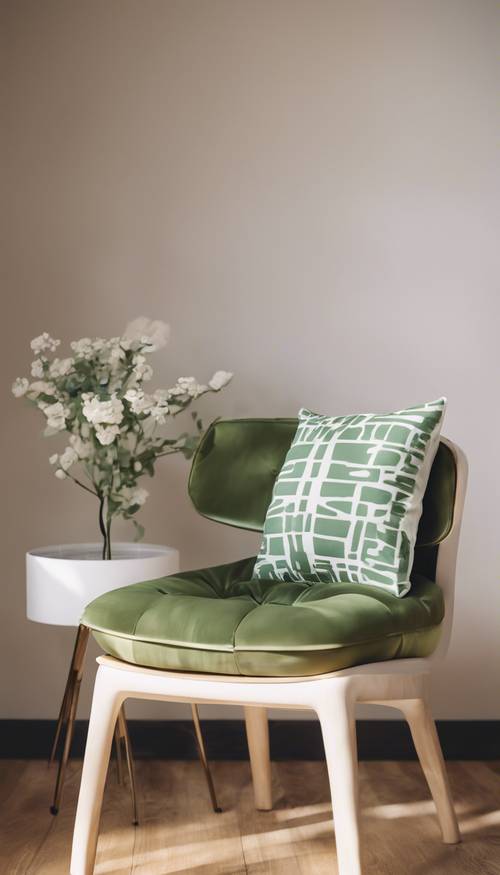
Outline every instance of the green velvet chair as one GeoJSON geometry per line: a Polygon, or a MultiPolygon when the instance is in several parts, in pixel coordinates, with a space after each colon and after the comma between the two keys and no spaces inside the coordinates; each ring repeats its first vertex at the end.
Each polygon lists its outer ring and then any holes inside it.
{"type": "MultiPolygon", "coordinates": [[[[466,482],[466,459],[458,448],[443,438],[432,467],[418,533],[410,594],[400,599],[377,588],[358,584],[298,583],[252,580],[253,558],[124,587],[105,594],[89,605],[82,618],[108,656],[100,656],[73,845],[71,875],[90,875],[93,867],[103,786],[116,712],[127,697],[244,704],[256,805],[266,810],[272,806],[266,707],[312,708],[320,718],[331,784],[339,875],[362,875],[362,853],[358,819],[355,702],[384,702],[401,709],[408,721],[437,809],[445,843],[460,841],[435,726],[429,709],[427,680],[434,660],[445,654],[451,628],[456,557],[466,482]]],[[[198,513],[222,524],[261,531],[274,484],[298,424],[295,419],[249,419],[216,422],[207,430],[195,456],[189,480],[189,494],[198,513]]]]}

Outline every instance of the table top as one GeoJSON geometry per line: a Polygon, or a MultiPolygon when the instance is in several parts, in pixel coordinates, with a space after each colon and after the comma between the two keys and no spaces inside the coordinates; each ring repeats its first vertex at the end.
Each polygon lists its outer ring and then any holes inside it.
{"type": "Polygon", "coordinates": [[[86,605],[106,592],[146,580],[157,580],[179,571],[179,551],[173,547],[161,545],[117,542],[112,547],[114,557],[110,560],[102,560],[102,543],[53,545],[34,549],[26,553],[27,618],[33,621],[53,625],[78,626],[86,605]]]}
{"type": "Polygon", "coordinates": [[[168,554],[178,554],[177,549],[170,546],[146,543],[124,542],[114,542],[112,546],[112,560],[102,560],[102,543],[82,543],[49,545],[29,550],[25,556],[30,557],[36,557],[71,562],[79,561],[112,562],[123,560],[142,560],[168,554]]]}

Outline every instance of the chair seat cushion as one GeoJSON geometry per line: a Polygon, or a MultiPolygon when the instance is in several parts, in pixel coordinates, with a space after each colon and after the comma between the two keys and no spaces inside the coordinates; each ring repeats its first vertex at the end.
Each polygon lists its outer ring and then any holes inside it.
{"type": "Polygon", "coordinates": [[[81,622],[91,628],[96,639],[105,652],[127,662],[162,669],[254,676],[302,676],[336,671],[353,665],[389,659],[429,655],[437,645],[444,608],[442,593],[435,583],[418,574],[413,577],[411,593],[399,599],[381,589],[362,584],[287,582],[251,579],[255,557],[237,562],[139,583],[105,593],[87,606],[81,622]]]}

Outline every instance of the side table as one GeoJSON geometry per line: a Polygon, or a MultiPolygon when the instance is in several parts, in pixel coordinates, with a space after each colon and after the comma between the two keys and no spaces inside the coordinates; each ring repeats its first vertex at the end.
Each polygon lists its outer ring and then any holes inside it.
{"type": "MultiPolygon", "coordinates": [[[[101,560],[101,544],[74,544],[49,546],[29,551],[26,555],[27,618],[39,623],[77,627],[77,631],[66,684],[58,718],[49,764],[54,762],[61,737],[64,733],[53,800],[50,810],[54,816],[59,810],[70,751],[90,629],[80,624],[80,618],[86,605],[105,592],[144,580],[153,580],[176,572],[179,568],[179,553],[175,548],[159,545],[128,543],[118,543],[113,546],[113,560],[101,560]]],[[[124,708],[122,707],[117,720],[115,735],[118,781],[123,781],[122,744],[124,748],[131,789],[134,825],[138,822],[134,764],[124,708]]],[[[204,770],[213,809],[217,812],[221,810],[218,806],[202,735],[197,706],[193,702],[191,709],[199,758],[204,770]]]]}

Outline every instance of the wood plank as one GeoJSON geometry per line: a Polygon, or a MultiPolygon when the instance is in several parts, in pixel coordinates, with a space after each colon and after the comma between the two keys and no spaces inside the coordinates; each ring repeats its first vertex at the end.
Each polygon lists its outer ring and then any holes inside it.
{"type": "MultiPolygon", "coordinates": [[[[203,771],[198,762],[142,762],[138,764],[138,780],[143,786],[144,800],[141,824],[137,831],[132,872],[136,875],[167,875],[171,873],[200,873],[211,872],[216,860],[218,873],[237,873],[246,871],[235,814],[232,805],[228,805],[226,793],[221,789],[222,814],[215,814],[212,810],[203,771]]],[[[214,780],[218,793],[220,783],[218,763],[212,766],[214,780]]],[[[235,782],[239,783],[238,767],[244,764],[234,764],[235,768],[235,782]]]]}
{"type": "MultiPolygon", "coordinates": [[[[38,850],[43,844],[53,824],[53,818],[49,811],[55,775],[55,769],[49,769],[46,762],[32,761],[20,765],[17,787],[10,784],[10,790],[0,802],[0,871],[14,875],[26,875],[33,859],[38,850]]],[[[18,764],[14,762],[14,775],[18,764]]]]}
{"type": "MultiPolygon", "coordinates": [[[[135,841],[135,829],[131,823],[131,803],[128,783],[119,785],[117,781],[115,763],[111,761],[103,802],[101,823],[102,827],[99,839],[96,864],[96,874],[104,861],[107,875],[130,875],[135,841]],[[115,859],[117,850],[119,851],[119,859],[115,859]]],[[[81,762],[70,760],[64,791],[63,804],[57,817],[51,819],[51,826],[42,845],[38,849],[30,866],[26,871],[26,875],[67,875],[69,870],[71,839],[75,815],[81,772],[81,762]]]]}
{"type": "Polygon", "coordinates": [[[8,805],[10,797],[17,791],[19,783],[22,785],[25,780],[25,774],[29,767],[29,763],[25,761],[15,760],[0,760],[0,808],[8,805]]]}
{"type": "Polygon", "coordinates": [[[335,847],[326,766],[322,763],[273,763],[273,791],[274,809],[269,812],[257,812],[253,805],[253,793],[249,773],[245,792],[241,795],[239,808],[242,843],[249,874],[256,875],[263,873],[288,873],[294,875],[332,873],[335,869],[335,847]]]}
{"type": "MultiPolygon", "coordinates": [[[[108,778],[104,801],[95,875],[253,875],[332,875],[335,871],[335,845],[326,764],[319,762],[272,763],[274,809],[266,813],[254,809],[249,763],[241,762],[216,762],[212,767],[223,814],[217,815],[212,812],[203,773],[197,762],[141,761],[137,764],[141,823],[136,830],[131,824],[131,809],[128,788],[117,784],[114,763],[108,778]]],[[[363,762],[360,767],[360,790],[363,833],[366,851],[366,875],[490,875],[500,875],[500,763],[448,762],[448,771],[464,841],[458,846],[445,846],[441,841],[433,804],[418,762],[363,762]]],[[[42,761],[3,761],[0,773],[0,872],[10,875],[67,875],[81,763],[71,761],[61,812],[53,819],[48,810],[55,772],[42,761]]]]}

